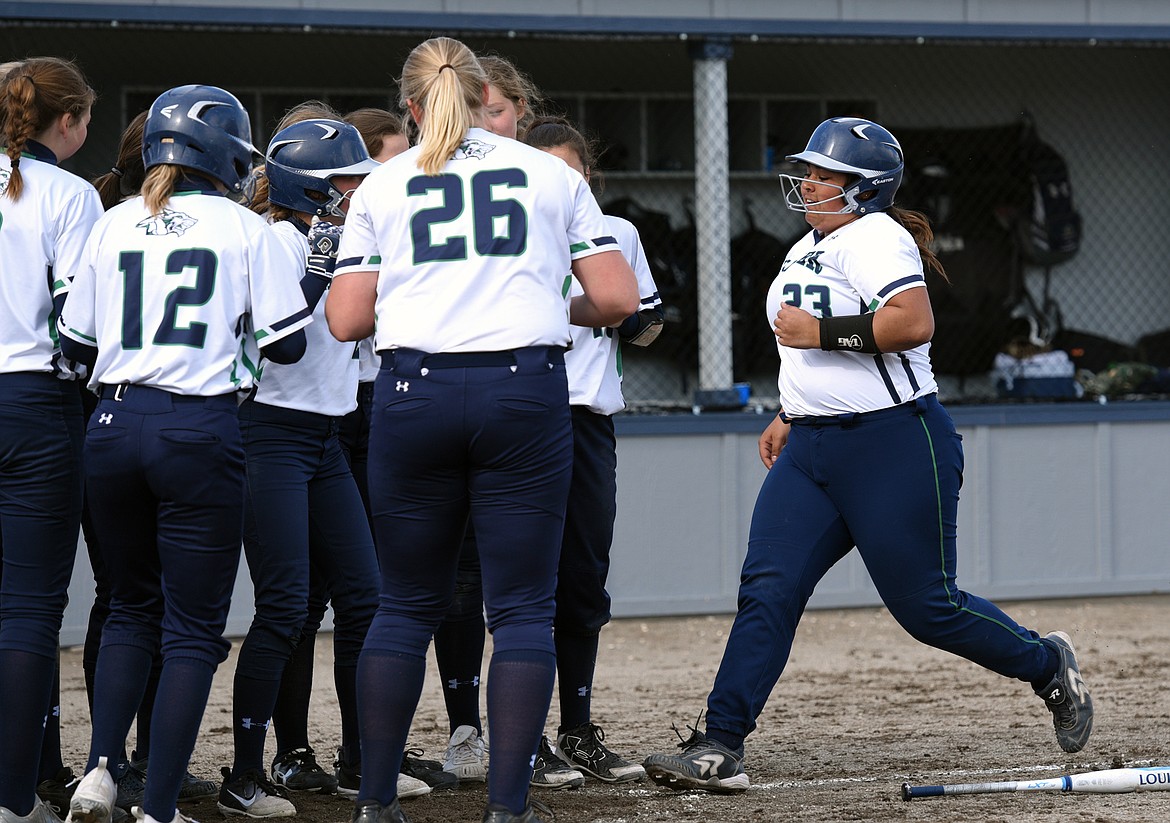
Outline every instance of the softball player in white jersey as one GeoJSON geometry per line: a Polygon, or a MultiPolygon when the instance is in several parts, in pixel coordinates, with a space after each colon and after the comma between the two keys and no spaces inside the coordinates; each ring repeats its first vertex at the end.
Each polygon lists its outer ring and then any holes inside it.
{"type": "MultiPolygon", "coordinates": [[[[566,357],[573,430],[573,470],[558,572],[554,629],[560,704],[560,722],[556,739],[560,757],[544,741],[534,766],[533,786],[554,788],[582,784],[585,774],[606,782],[631,782],[646,776],[641,766],[626,760],[606,746],[606,733],[592,721],[591,702],[600,630],[610,619],[610,599],[606,587],[617,507],[617,453],[612,415],[626,407],[622,392],[621,341],[646,345],[656,338],[662,323],[661,301],[635,227],[623,218],[606,215],[605,221],[638,279],[640,309],[615,328],[572,327],[573,344],[566,357]]],[[[588,181],[595,161],[587,141],[569,122],[559,118],[538,118],[525,133],[524,142],[558,157],[588,181]]],[[[574,279],[571,295],[580,293],[580,284],[574,279]]]]}
{"type": "Polygon", "coordinates": [[[110,817],[117,790],[106,766],[119,758],[158,647],[164,659],[151,729],[150,763],[142,807],[146,821],[177,821],[176,802],[216,668],[231,646],[222,636],[239,559],[244,507],[244,458],[237,416],[237,392],[252,387],[260,356],[292,362],[304,352],[304,328],[311,319],[294,272],[280,266],[264,219],[222,196],[239,188],[253,157],[248,115],[234,95],[212,86],[183,86],[164,93],[152,105],[144,130],[143,155],[147,172],[142,195],[112,208],[96,224],[89,240],[90,257],[64,307],[60,328],[82,356],[96,360],[92,382],[102,394],[87,430],[85,475],[94,524],[111,582],[112,610],[104,628],[97,666],[89,763],[70,803],[73,821],[102,823],[110,817]]]}
{"type": "MultiPolygon", "coordinates": [[[[486,638],[481,567],[473,526],[469,524],[461,550],[454,594],[449,612],[435,632],[434,649],[448,720],[450,736],[442,768],[462,782],[486,780],[487,768],[481,709],[480,688],[486,638]]],[[[488,82],[487,93],[478,124],[486,130],[503,137],[517,139],[519,131],[533,120],[536,108],[540,106],[540,95],[534,84],[510,61],[500,56],[479,54],[477,58],[488,82]]]]}
{"type": "Polygon", "coordinates": [[[91,184],[57,167],[83,146],[95,94],[74,64],[55,58],[31,58],[12,65],[0,83],[0,112],[5,150],[0,159],[0,375],[0,535],[0,781],[0,821],[47,823],[56,816],[35,794],[43,736],[53,688],[59,634],[78,538],[82,499],[81,453],[83,414],[74,369],[61,358],[55,322],[75,273],[81,268],[88,232],[101,213],[100,199],[91,184]]]}
{"type": "MultiPolygon", "coordinates": [[[[302,636],[308,614],[311,575],[320,576],[335,608],[335,679],[342,718],[342,747],[356,758],[359,752],[355,690],[357,659],[377,602],[377,566],[371,534],[360,495],[338,441],[339,419],[357,406],[358,363],[354,344],[334,339],[324,321],[324,294],[330,283],[340,229],[326,220],[343,220],[349,196],[376,165],[355,128],[338,120],[313,118],[290,125],[273,136],[265,160],[271,234],[282,251],[281,269],[300,274],[300,288],[317,320],[306,331],[306,355],[293,365],[269,364],[239,411],[247,465],[247,492],[244,545],[255,593],[255,615],[237,659],[233,697],[234,758],[218,800],[222,812],[253,817],[278,816],[296,811],[287,799],[276,796],[264,775],[264,745],[286,666],[302,636]]],[[[338,782],[320,768],[306,738],[289,743],[279,737],[272,777],[288,788],[333,793],[338,782]]]]}
{"type": "Polygon", "coordinates": [[[893,205],[904,167],[901,146],[885,127],[860,118],[833,118],[816,128],[805,151],[787,158],[807,165],[807,177],[782,176],[788,208],[805,213],[812,231],[793,246],[770,289],[766,305],[780,351],[779,385],[783,410],[760,437],[760,455],[768,470],[753,513],[735,620],[707,705],[706,734],[695,730],[679,755],[653,755],[644,762],[650,777],[667,787],[741,793],[750,785],[743,767],[743,746],[785,666],[803,609],[821,577],[856,546],[878,591],[893,617],[920,641],[968,659],[1002,675],[1028,682],[1051,711],[1058,743],[1065,752],[1079,752],[1091,735],[1093,708],[1068,637],[1057,631],[1044,637],[1020,625],[989,601],[959,590],[955,581],[957,512],[963,465],[961,440],[948,413],[938,401],[927,349],[935,325],[923,275],[923,261],[944,273],[929,245],[933,236],[925,217],[893,205]]]}
{"type": "Polygon", "coordinates": [[[555,157],[474,127],[486,93],[486,78],[473,53],[457,40],[435,37],[411,51],[399,84],[403,100],[420,126],[420,144],[374,171],[354,196],[326,312],[332,330],[341,339],[359,340],[372,330],[384,364],[375,385],[370,484],[381,572],[381,600],[359,662],[358,684],[364,772],[354,820],[406,820],[395,794],[395,780],[425,671],[427,648],[451,601],[460,542],[470,512],[481,556],[488,623],[495,639],[486,692],[493,749],[485,821],[536,820],[527,799],[532,763],[551,696],[555,666],[552,625],[556,567],[571,469],[571,428],[562,351],[569,341],[569,322],[602,327],[621,321],[637,308],[636,282],[583,179],[555,157]],[[580,278],[586,292],[566,307],[569,268],[580,278]]]}

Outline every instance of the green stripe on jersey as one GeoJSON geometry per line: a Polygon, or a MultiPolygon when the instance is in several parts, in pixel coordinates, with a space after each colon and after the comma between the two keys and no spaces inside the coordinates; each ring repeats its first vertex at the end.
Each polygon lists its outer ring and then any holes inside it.
{"type": "Polygon", "coordinates": [[[96,346],[97,342],[95,337],[91,337],[80,332],[72,327],[69,327],[69,331],[74,335],[85,340],[90,342],[96,346]]]}

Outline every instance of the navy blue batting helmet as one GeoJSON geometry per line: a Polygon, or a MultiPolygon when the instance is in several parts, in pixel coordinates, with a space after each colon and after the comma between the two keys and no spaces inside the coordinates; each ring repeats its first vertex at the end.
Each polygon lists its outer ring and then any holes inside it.
{"type": "Polygon", "coordinates": [[[288,126],[273,137],[266,154],[265,171],[269,185],[268,202],[304,213],[340,217],[344,215],[339,207],[344,195],[330,182],[334,176],[358,176],[367,174],[380,164],[371,159],[360,133],[350,124],[332,119],[310,119],[288,126]]]}
{"type": "MultiPolygon", "coordinates": [[[[883,210],[891,206],[902,178],[904,163],[901,146],[893,134],[881,125],[865,119],[853,117],[839,117],[824,121],[813,132],[804,151],[787,157],[788,161],[801,162],[858,178],[843,188],[845,205],[839,212],[865,214],[883,210]]],[[[786,190],[786,205],[790,210],[809,211],[799,192],[799,179],[789,175],[780,175],[793,187],[786,190]]]]}
{"type": "Polygon", "coordinates": [[[251,170],[253,156],[258,153],[251,141],[251,129],[248,113],[234,95],[218,87],[205,85],[186,85],[171,89],[158,97],[151,106],[144,128],[143,141],[143,159],[146,170],[161,164],[181,165],[204,173],[221,182],[232,192],[240,192],[242,181],[251,170]]]}

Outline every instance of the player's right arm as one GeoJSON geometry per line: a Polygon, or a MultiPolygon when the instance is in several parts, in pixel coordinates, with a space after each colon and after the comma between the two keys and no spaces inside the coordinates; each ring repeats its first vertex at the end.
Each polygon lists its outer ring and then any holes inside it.
{"type": "Polygon", "coordinates": [[[769,470],[773,467],[775,461],[786,444],[790,430],[791,424],[785,422],[778,414],[761,435],[758,442],[759,453],[762,461],[769,470]]]}

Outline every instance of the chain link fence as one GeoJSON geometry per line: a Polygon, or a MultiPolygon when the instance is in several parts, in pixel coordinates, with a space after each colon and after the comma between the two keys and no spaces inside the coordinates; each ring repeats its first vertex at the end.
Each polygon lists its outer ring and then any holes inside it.
{"type": "MultiPolygon", "coordinates": [[[[791,244],[807,230],[802,215],[786,211],[775,174],[802,172],[783,158],[803,148],[809,134],[826,116],[855,115],[879,120],[900,137],[908,163],[897,204],[924,212],[935,226],[935,247],[951,281],[928,277],[937,326],[931,352],[943,397],[953,403],[1163,397],[1170,389],[1170,318],[1167,313],[1167,236],[1159,229],[1169,210],[1160,193],[1166,181],[1165,115],[1139,102],[1148,71],[1166,77],[1169,53],[1159,43],[1127,48],[990,42],[941,46],[853,44],[787,44],[781,65],[823,65],[816,94],[760,90],[736,93],[739,50],[729,64],[730,240],[727,264],[734,382],[751,384],[753,405],[774,406],[778,356],[764,307],[766,293],[791,244]]],[[[698,288],[694,129],[707,113],[694,110],[690,98],[642,94],[581,94],[558,100],[563,109],[602,139],[609,179],[600,199],[604,208],[638,224],[667,308],[668,326],[653,349],[626,352],[626,393],[633,409],[690,408],[698,382],[703,306],[698,288]]]]}
{"type": "MultiPolygon", "coordinates": [[[[749,406],[774,407],[778,358],[763,300],[788,248],[806,229],[802,215],[785,210],[776,174],[799,171],[784,161],[825,117],[849,114],[876,119],[900,137],[908,162],[897,204],[926,212],[936,231],[935,246],[951,281],[929,280],[937,327],[931,353],[944,399],[951,402],[1164,396],[1170,389],[1170,291],[1168,281],[1170,200],[1170,108],[1159,104],[1156,91],[1170,74],[1170,50],[1165,42],[864,40],[796,38],[731,41],[726,60],[726,110],[701,103],[692,44],[666,39],[527,36],[462,36],[476,51],[505,55],[528,73],[546,96],[546,109],[566,115],[601,142],[602,208],[637,225],[666,307],[667,326],[654,346],[624,348],[625,392],[632,411],[692,410],[698,384],[706,328],[730,328],[714,359],[729,362],[730,383],[751,384],[749,406]],[[714,215],[726,231],[712,231],[709,203],[697,202],[696,174],[710,158],[696,154],[696,130],[718,129],[726,116],[727,203],[714,215]],[[700,290],[699,248],[714,237],[723,247],[710,277],[717,290],[700,290]]],[[[0,28],[0,45],[7,55],[58,54],[77,58],[101,94],[88,144],[73,164],[88,177],[108,169],[122,125],[165,88],[187,82],[215,83],[236,92],[252,112],[257,145],[263,146],[283,112],[306,99],[322,99],[344,112],[363,106],[395,106],[393,80],[419,33],[119,28],[0,28]]]]}

